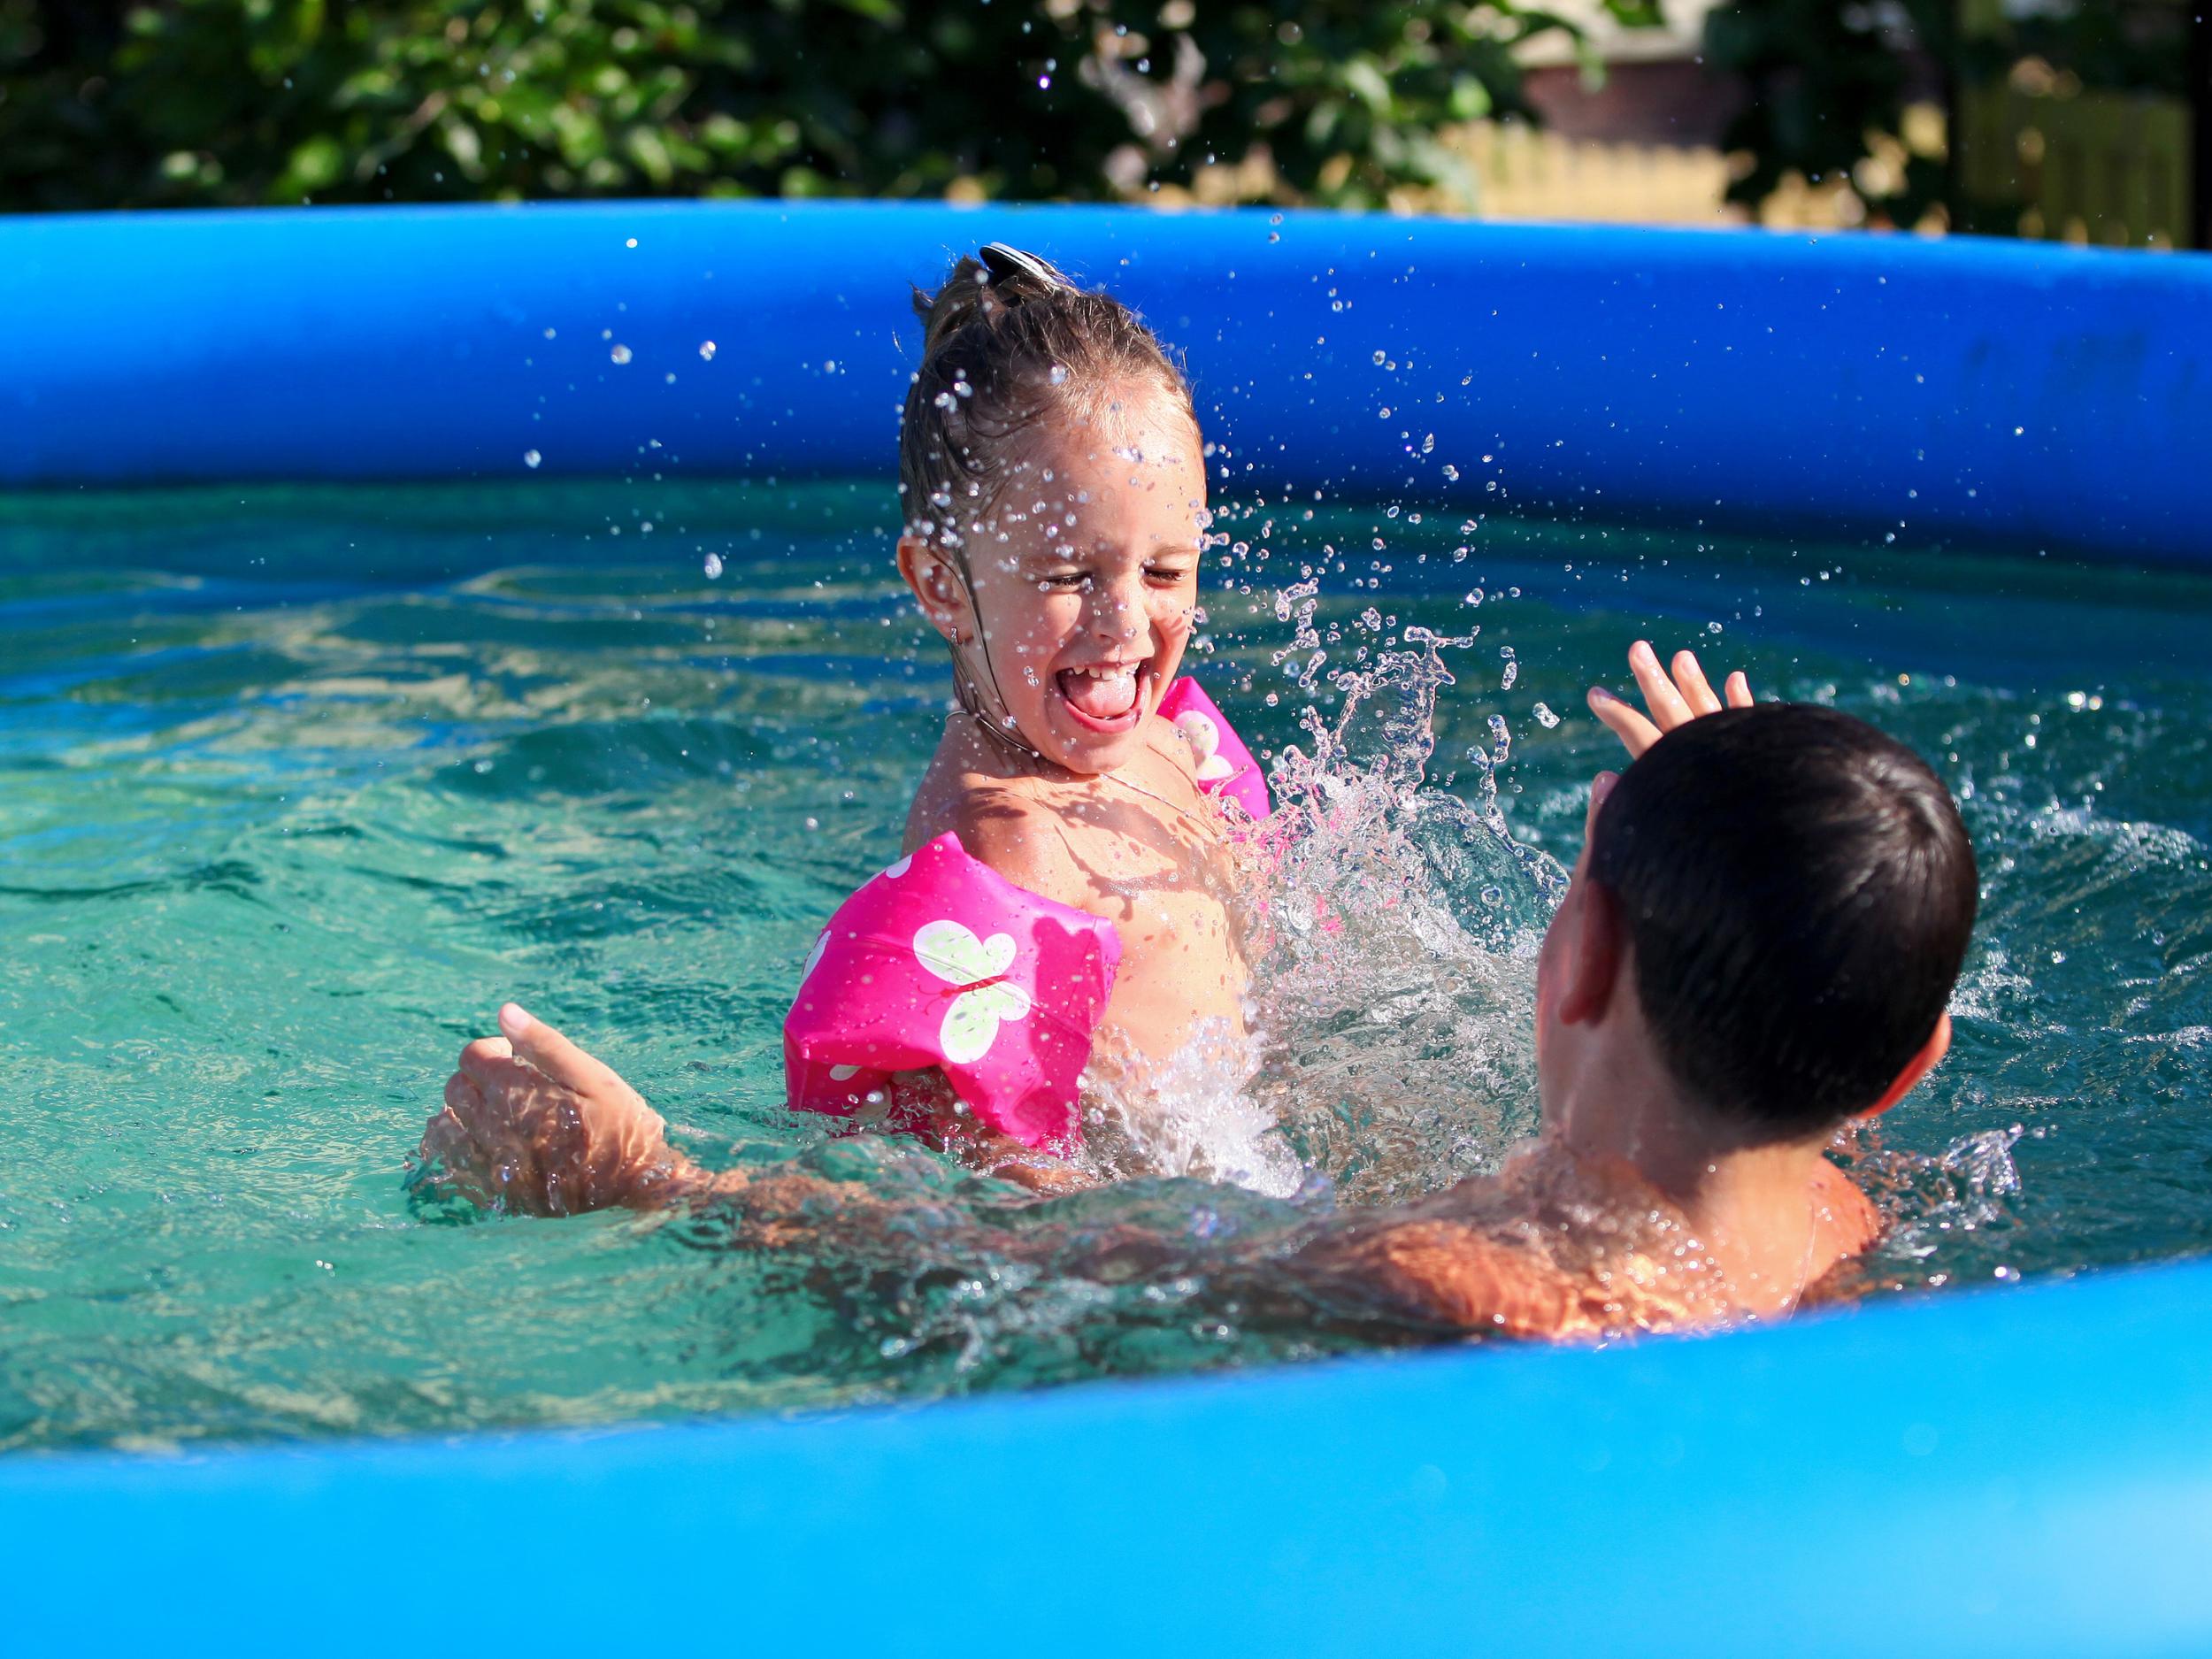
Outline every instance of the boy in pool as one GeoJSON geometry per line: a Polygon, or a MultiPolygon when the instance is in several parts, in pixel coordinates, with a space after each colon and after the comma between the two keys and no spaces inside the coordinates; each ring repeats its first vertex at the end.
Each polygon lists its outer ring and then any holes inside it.
{"type": "MultiPolygon", "coordinates": [[[[1277,1292],[1361,1317],[1381,1315],[1437,1328],[1557,1338],[1782,1316],[1878,1234],[1877,1212],[1824,1152],[1845,1123],[1887,1110],[1941,1059],[1951,1038],[1947,1003],[1964,957],[1978,900],[1974,854],[1955,806],[1935,775],[1909,749],[1848,715],[1799,704],[1733,708],[1678,723],[1655,703],[1663,722],[1623,775],[1597,780],[1574,880],[1540,953],[1534,1026],[1543,1129],[1504,1169],[1410,1206],[1334,1217],[1258,1261],[1128,1228],[1093,1242],[1100,1272],[1205,1274],[1248,1308],[1277,1292]]],[[[733,1208],[744,1240],[773,1249],[826,1233],[862,1233],[883,1209],[864,1186],[793,1171],[708,1173],[666,1143],[662,1119],[605,1068],[511,1005],[500,1011],[507,1042],[472,1043],[420,1148],[462,1191],[532,1212],[712,1202],[733,1208]]],[[[1041,1248],[1040,1229],[1007,1233],[975,1225],[977,1251],[1018,1256],[1041,1248]]]]}

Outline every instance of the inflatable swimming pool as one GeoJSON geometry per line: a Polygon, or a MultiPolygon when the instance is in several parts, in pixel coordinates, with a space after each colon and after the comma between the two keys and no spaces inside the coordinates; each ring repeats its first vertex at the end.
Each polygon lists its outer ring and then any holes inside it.
{"type": "MultiPolygon", "coordinates": [[[[1041,1644],[1076,1652],[2175,1652],[2212,1646],[2212,1267],[2189,1264],[1878,1305],[1784,1329],[1599,1352],[1470,1351],[1174,1383],[1120,1384],[835,1418],[143,1457],[19,1455],[0,1463],[9,1651],[104,1650],[132,1642],[340,1649],[491,1634],[562,1649],[700,1640],[934,1654],[1041,1644]]],[[[0,485],[50,489],[160,481],[690,473],[845,474],[889,448],[903,375],[898,287],[986,236],[1026,240],[1125,292],[1185,349],[1231,476],[1270,490],[1480,501],[1491,479],[1450,457],[1505,452],[1523,503],[1619,519],[1831,526],[2186,565],[2212,562],[2201,458],[2212,450],[2212,263],[1985,244],[1555,230],[1257,213],[1177,218],[1071,210],[619,205],[512,211],[277,213],[0,221],[0,485]]]]}

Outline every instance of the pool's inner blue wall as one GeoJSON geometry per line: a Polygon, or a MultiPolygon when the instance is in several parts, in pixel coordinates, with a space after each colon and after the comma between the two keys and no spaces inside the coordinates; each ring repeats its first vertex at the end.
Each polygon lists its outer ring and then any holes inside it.
{"type": "Polygon", "coordinates": [[[1723,524],[1767,523],[2179,560],[2212,559],[2201,479],[2212,439],[2212,261],[1983,242],[1578,229],[1256,212],[1167,216],[1094,209],[958,210],[937,206],[645,204],[511,209],[282,211],[0,219],[0,486],[158,480],[520,475],[532,451],[546,473],[891,473],[897,409],[918,339],[905,296],[986,239],[1025,242],[1132,300],[1187,357],[1234,492],[1323,489],[1723,524]]]}

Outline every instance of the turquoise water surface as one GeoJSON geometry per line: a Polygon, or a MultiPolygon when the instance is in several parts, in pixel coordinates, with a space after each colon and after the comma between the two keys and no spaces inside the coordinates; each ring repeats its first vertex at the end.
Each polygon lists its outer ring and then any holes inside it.
{"type": "MultiPolygon", "coordinates": [[[[781,1111],[779,1026],[798,964],[837,900],[887,859],[945,706],[941,650],[910,616],[888,565],[893,496],[882,484],[507,486],[216,489],[0,501],[0,1448],[411,1432],[825,1405],[1302,1357],[1394,1339],[1340,1320],[1225,1317],[1187,1280],[1122,1285],[974,1259],[924,1224],[897,1246],[767,1257],[721,1247],[711,1225],[611,1215],[549,1223],[476,1216],[410,1193],[403,1166],[457,1050],[509,995],[565,1027],[627,1075],[710,1163],[809,1160],[864,1173],[919,1217],[1009,1214],[1010,1194],[918,1151],[833,1142],[781,1111]]],[[[1267,1196],[1183,1179],[1141,1181],[1046,1207],[1055,1227],[1141,1221],[1178,1233],[1265,1239],[1337,1205],[1421,1191],[1488,1165],[1534,1118],[1521,1022],[1544,873],[1438,792],[1495,808],[1518,844],[1570,860],[1588,775],[1617,755],[1579,695],[1641,635],[1748,670],[1762,693],[1830,701],[1882,723],[1935,760],[1962,800],[1985,874],[1984,926],[1956,1002],[1958,1047],[1932,1087],[1894,1112],[1857,1166],[1898,1220],[1870,1281],[1910,1289],[1997,1282],[2212,1248],[2212,770],[2211,581],[1990,550],[1954,554],[1494,519],[1260,507],[1229,521],[1198,670],[1258,747],[1316,746],[1297,723],[1338,668],[1370,672],[1412,623],[1455,638],[1434,710],[1353,730],[1344,764],[1378,778],[1386,851],[1337,877],[1343,909],[1373,925],[1275,1004],[1274,1061],[1256,1087],[1310,1179],[1267,1196]],[[1427,792],[1409,785],[1433,724],[1427,792]]]]}

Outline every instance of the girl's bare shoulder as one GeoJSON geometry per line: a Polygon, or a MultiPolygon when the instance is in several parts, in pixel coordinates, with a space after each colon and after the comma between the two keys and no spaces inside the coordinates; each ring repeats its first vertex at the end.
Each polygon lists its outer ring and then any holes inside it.
{"type": "Polygon", "coordinates": [[[909,852],[949,831],[959,834],[965,849],[980,857],[971,837],[1010,815],[1018,816],[1044,804],[1035,780],[1003,764],[1005,758],[994,746],[979,741],[964,716],[952,718],[918,789],[907,819],[903,849],[909,852]]]}
{"type": "Polygon", "coordinates": [[[905,842],[909,851],[948,832],[956,834],[964,850],[1015,884],[1064,902],[1078,902],[1087,883],[1069,844],[1064,804],[1056,799],[1052,786],[1040,778],[1004,775],[977,770],[959,770],[926,780],[910,816],[905,842]]]}
{"type": "Polygon", "coordinates": [[[1156,713],[1148,717],[1145,730],[1148,746],[1158,764],[1172,772],[1189,786],[1194,794],[1197,792],[1197,758],[1183,733],[1171,720],[1156,713]]]}

